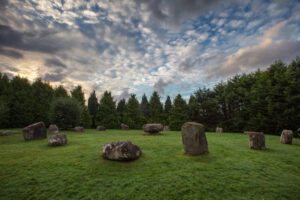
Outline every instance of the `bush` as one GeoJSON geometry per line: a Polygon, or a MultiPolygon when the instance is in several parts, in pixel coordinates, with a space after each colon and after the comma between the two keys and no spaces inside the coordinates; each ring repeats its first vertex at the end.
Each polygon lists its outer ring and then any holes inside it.
{"type": "Polygon", "coordinates": [[[76,100],[69,98],[59,98],[55,100],[52,103],[50,111],[50,121],[52,124],[56,124],[60,129],[68,129],[80,124],[80,122],[81,110],[79,105],[76,100]]]}

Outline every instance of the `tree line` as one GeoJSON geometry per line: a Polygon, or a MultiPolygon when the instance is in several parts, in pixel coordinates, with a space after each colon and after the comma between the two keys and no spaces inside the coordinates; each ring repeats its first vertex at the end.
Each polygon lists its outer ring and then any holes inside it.
{"type": "Polygon", "coordinates": [[[95,90],[91,93],[86,105],[81,85],[76,87],[68,93],[66,89],[62,86],[54,88],[48,83],[38,79],[31,84],[28,79],[15,76],[11,80],[4,74],[0,74],[0,128],[8,128],[23,127],[38,121],[44,121],[47,126],[52,123],[57,123],[59,127],[70,128],[76,125],[80,125],[86,128],[94,128],[98,125],[103,125],[109,129],[119,129],[121,123],[125,123],[132,129],[140,129],[144,123],[160,123],[168,126],[173,130],[179,130],[185,121],[194,121],[204,124],[209,131],[213,131],[218,126],[229,132],[241,132],[245,130],[260,131],[272,134],[278,134],[283,129],[295,130],[300,127],[300,59],[297,58],[287,65],[280,61],[275,62],[264,71],[259,70],[249,74],[236,75],[225,82],[220,82],[212,88],[200,88],[192,94],[187,103],[179,93],[172,101],[168,95],[165,102],[161,102],[159,95],[155,90],[149,99],[144,94],[140,103],[134,93],[128,100],[123,99],[116,103],[110,91],[105,91],[101,98],[97,98],[95,90]],[[72,113],[69,117],[63,113],[72,113]]]}

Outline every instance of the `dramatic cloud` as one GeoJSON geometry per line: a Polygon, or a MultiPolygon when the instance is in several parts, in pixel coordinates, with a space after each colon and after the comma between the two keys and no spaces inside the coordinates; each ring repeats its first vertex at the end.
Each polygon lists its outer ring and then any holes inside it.
{"type": "Polygon", "coordinates": [[[288,62],[300,55],[300,4],[297,0],[285,1],[268,1],[262,0],[246,1],[236,0],[226,1],[214,0],[210,1],[200,0],[145,0],[125,1],[121,0],[111,1],[54,0],[48,1],[32,0],[20,1],[0,1],[0,72],[24,76],[33,81],[38,78],[49,81],[55,86],[61,84],[70,90],[80,83],[87,97],[94,88],[99,98],[105,90],[111,90],[116,100],[126,99],[134,92],[139,99],[145,92],[149,97],[154,90],[160,92],[163,101],[166,95],[174,97],[180,92],[186,99],[196,88],[205,86],[211,87],[220,80],[224,80],[233,75],[267,67],[278,59],[288,62]]]}

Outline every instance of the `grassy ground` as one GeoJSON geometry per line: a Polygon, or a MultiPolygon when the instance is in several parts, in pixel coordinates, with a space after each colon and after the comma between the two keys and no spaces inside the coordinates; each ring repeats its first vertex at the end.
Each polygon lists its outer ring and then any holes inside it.
{"type": "Polygon", "coordinates": [[[18,133],[13,135],[0,137],[0,199],[123,199],[231,199],[300,199],[300,140],[295,138],[292,145],[286,145],[280,144],[278,136],[265,135],[267,151],[249,150],[248,145],[248,136],[240,134],[223,133],[225,134],[207,133],[210,154],[202,156],[185,156],[183,150],[180,132],[165,132],[160,136],[142,136],[140,130],[123,131],[119,130],[110,130],[103,132],[88,130],[84,133],[66,132],[69,142],[67,146],[59,147],[47,147],[47,139],[25,142],[21,134],[21,130],[17,129],[18,133]],[[123,163],[112,161],[103,160],[101,156],[101,149],[103,144],[119,140],[129,140],[141,147],[143,154],[137,161],[123,163]]]}

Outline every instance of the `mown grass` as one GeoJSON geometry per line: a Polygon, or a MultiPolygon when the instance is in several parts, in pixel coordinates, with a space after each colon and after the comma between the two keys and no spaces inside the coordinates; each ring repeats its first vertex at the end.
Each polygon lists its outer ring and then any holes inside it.
{"type": "Polygon", "coordinates": [[[293,145],[284,145],[279,143],[279,136],[265,135],[267,151],[250,150],[248,146],[248,136],[240,134],[223,133],[225,134],[207,133],[210,154],[200,156],[190,156],[184,155],[180,132],[165,132],[159,136],[143,136],[140,130],[123,131],[119,130],[108,130],[104,132],[93,130],[87,130],[83,133],[63,131],[68,137],[68,145],[61,147],[47,147],[47,139],[25,142],[19,128],[18,133],[10,136],[0,137],[0,198],[5,200],[14,199],[125,199],[228,199],[300,199],[300,139],[293,139],[293,145]],[[104,143],[119,140],[129,140],[141,147],[143,154],[138,160],[131,162],[119,162],[103,160],[101,156],[101,149],[104,143]]]}

